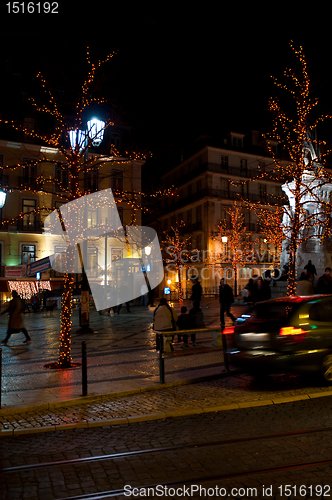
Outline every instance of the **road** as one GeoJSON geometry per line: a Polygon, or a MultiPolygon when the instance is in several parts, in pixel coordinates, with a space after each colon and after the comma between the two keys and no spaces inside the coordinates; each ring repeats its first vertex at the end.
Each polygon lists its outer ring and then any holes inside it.
{"type": "MultiPolygon", "coordinates": [[[[240,372],[223,373],[219,362],[219,376],[208,377],[198,382],[157,385],[157,363],[148,310],[137,309],[114,318],[92,314],[92,323],[97,333],[87,339],[91,345],[91,391],[100,387],[98,377],[107,381],[108,397],[65,401],[73,394],[79,394],[76,371],[49,373],[42,365],[56,356],[58,313],[47,317],[31,315],[25,319],[34,339],[31,346],[22,346],[18,337],[13,339],[12,345],[3,349],[7,407],[0,411],[0,499],[22,499],[47,500],[83,498],[219,498],[330,498],[332,451],[332,392],[316,378],[282,374],[259,379],[240,372]],[[150,390],[114,394],[122,376],[121,387],[128,387],[133,380],[150,384],[150,390]],[[32,392],[40,407],[21,408],[18,399],[32,392]],[[60,389],[62,400],[55,406],[42,405],[43,400],[60,389]],[[30,469],[9,469],[30,464],[30,469]],[[112,491],[97,497],[93,493],[112,491]]],[[[168,366],[167,376],[181,378],[190,371],[184,357],[168,366]]],[[[212,301],[206,313],[209,323],[216,320],[218,312],[212,301]]],[[[73,352],[77,350],[82,337],[73,334],[73,352]]],[[[74,329],[78,319],[74,315],[74,329]]]]}
{"type": "MultiPolygon", "coordinates": [[[[314,400],[204,414],[117,426],[105,426],[92,429],[79,429],[6,438],[0,439],[1,467],[5,469],[14,466],[68,460],[73,462],[29,470],[2,473],[0,478],[2,484],[0,500],[19,498],[49,500],[74,497],[96,492],[126,489],[127,494],[115,498],[136,498],[148,496],[142,488],[168,484],[169,498],[204,498],[204,489],[208,493],[205,497],[219,498],[217,493],[227,492],[227,498],[310,498],[302,493],[313,493],[312,498],[324,498],[318,494],[325,490],[326,498],[332,497],[331,465],[332,461],[332,397],[327,397],[314,400]],[[119,454],[107,459],[80,463],[74,461],[80,458],[106,455],[119,454]],[[127,455],[138,450],[141,454],[127,455]],[[263,491],[274,495],[264,496],[263,491]],[[298,494],[293,495],[296,485],[298,494]],[[281,494],[291,491],[292,495],[281,494]],[[141,450],[151,450],[143,454],[141,450]]],[[[154,495],[150,494],[150,498],[159,498],[163,489],[159,486],[154,495]]]]}

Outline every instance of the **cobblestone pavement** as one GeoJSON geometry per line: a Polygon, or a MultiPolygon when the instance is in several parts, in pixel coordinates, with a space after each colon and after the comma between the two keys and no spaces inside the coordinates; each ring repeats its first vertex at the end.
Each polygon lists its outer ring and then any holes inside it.
{"type": "MultiPolygon", "coordinates": [[[[159,384],[158,375],[146,376],[145,370],[155,370],[158,374],[158,363],[148,319],[150,312],[141,308],[129,315],[112,318],[92,314],[92,326],[96,325],[102,333],[94,335],[88,341],[91,345],[88,375],[89,381],[89,396],[80,398],[81,389],[80,382],[75,382],[75,377],[80,378],[80,370],[55,371],[51,373],[43,367],[44,357],[48,353],[46,345],[51,344],[58,316],[44,318],[37,315],[26,318],[26,322],[36,323],[46,331],[41,340],[36,328],[32,331],[34,348],[27,348],[17,357],[15,349],[4,347],[4,363],[3,404],[0,413],[0,437],[27,432],[50,431],[73,427],[92,427],[108,423],[113,425],[146,420],[161,419],[172,416],[227,410],[259,405],[266,406],[301,399],[307,400],[332,395],[332,389],[322,385],[316,378],[285,374],[258,379],[238,371],[225,372],[222,362],[222,352],[218,351],[207,359],[201,354],[166,360],[166,384],[159,384]],[[108,379],[110,370],[122,378],[121,383],[108,379]],[[57,398],[50,399],[50,384],[54,385],[57,398]],[[103,384],[93,382],[93,368],[101,380],[103,384]],[[20,369],[20,391],[14,381],[20,369]],[[20,399],[19,405],[16,398],[11,404],[6,404],[13,396],[20,399]],[[132,361],[135,354],[139,361],[132,361]],[[106,363],[112,358],[111,367],[106,363]],[[26,394],[31,394],[31,403],[26,394]],[[93,387],[101,388],[98,393],[93,387]],[[40,367],[36,371],[35,363],[40,367]],[[41,321],[47,326],[40,326],[41,321]],[[107,322],[110,327],[103,326],[107,322]]],[[[208,325],[214,323],[219,312],[211,298],[205,310],[208,325]]],[[[240,314],[242,309],[238,307],[235,311],[240,314]]],[[[74,333],[74,343],[78,340],[74,333]]],[[[14,337],[13,344],[18,341],[14,337]]]]}
{"type": "Polygon", "coordinates": [[[191,480],[198,491],[188,490],[184,496],[180,490],[163,496],[170,498],[220,498],[212,491],[226,492],[223,496],[232,499],[264,499],[323,498],[322,494],[324,490],[328,499],[332,494],[331,465],[327,463],[308,466],[304,468],[281,468],[290,464],[332,460],[332,430],[318,431],[322,427],[332,427],[332,397],[260,407],[243,408],[214,413],[208,413],[114,426],[106,425],[96,428],[67,430],[30,435],[11,436],[0,440],[1,469],[28,464],[33,464],[113,454],[122,454],[139,450],[156,450],[150,453],[82,463],[70,463],[22,472],[0,473],[0,500],[15,499],[52,500],[124,488],[133,492],[132,498],[144,497],[157,498],[161,496],[132,489],[151,485],[162,485],[170,481],[179,481],[178,487],[182,487],[184,481],[191,480]],[[300,430],[315,430],[315,432],[302,434],[289,434],[300,430]],[[288,433],[288,435],[264,437],[269,434],[288,433]],[[292,488],[292,495],[286,494],[286,485],[292,488]],[[181,446],[172,450],[159,450],[171,446],[181,446]],[[230,442],[244,437],[246,441],[230,442]],[[218,444],[219,440],[228,440],[223,444],[218,444]],[[202,479],[208,477],[212,478],[206,482],[202,479]]]}
{"type": "MultiPolygon", "coordinates": [[[[159,364],[155,346],[155,335],[152,330],[152,308],[135,306],[131,308],[131,315],[122,310],[120,315],[109,317],[104,312],[100,316],[95,310],[91,311],[90,324],[94,333],[81,335],[77,333],[79,326],[78,310],[74,311],[73,318],[71,351],[74,362],[81,362],[82,341],[87,341],[89,395],[113,393],[153,386],[159,384],[159,364]]],[[[37,314],[25,314],[25,324],[32,337],[32,344],[23,345],[24,335],[14,334],[7,345],[2,347],[3,370],[2,383],[2,407],[7,408],[57,402],[80,397],[82,393],[82,378],[80,369],[60,370],[45,369],[45,364],[58,360],[59,334],[59,311],[55,311],[53,315],[37,314]]],[[[193,377],[192,373],[186,374],[187,370],[220,367],[222,360],[222,352],[212,352],[198,356],[184,356],[180,358],[167,360],[167,381],[172,382],[193,377]]],[[[207,325],[219,325],[218,302],[211,298],[206,304],[204,311],[207,325]]],[[[4,337],[7,327],[7,318],[0,315],[0,328],[4,337]]],[[[198,339],[204,343],[211,344],[211,335],[198,339]]]]}

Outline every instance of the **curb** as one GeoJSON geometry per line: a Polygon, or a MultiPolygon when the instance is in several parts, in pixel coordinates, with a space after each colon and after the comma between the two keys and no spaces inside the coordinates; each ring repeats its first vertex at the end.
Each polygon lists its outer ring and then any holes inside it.
{"type": "Polygon", "coordinates": [[[0,416],[13,415],[20,413],[44,411],[51,410],[55,408],[66,408],[72,406],[80,405],[97,402],[101,402],[142,393],[155,391],[180,386],[193,384],[210,380],[227,377],[242,372],[239,370],[231,370],[215,374],[173,382],[140,388],[128,390],[90,396],[83,396],[74,399],[49,403],[44,403],[39,405],[25,406],[13,408],[6,408],[0,409],[0,416]]]}
{"type": "Polygon", "coordinates": [[[27,434],[72,430],[84,428],[90,429],[97,427],[128,425],[135,423],[158,420],[160,419],[173,418],[194,415],[249,408],[254,407],[285,404],[302,400],[307,400],[314,399],[319,397],[332,396],[332,390],[325,393],[318,393],[306,394],[290,397],[284,397],[271,400],[260,400],[242,403],[234,403],[222,405],[217,405],[209,407],[198,407],[190,409],[176,410],[167,412],[157,412],[126,417],[115,418],[107,420],[93,421],[84,421],[71,424],[61,424],[36,428],[8,429],[0,430],[0,438],[16,436],[27,434]]]}

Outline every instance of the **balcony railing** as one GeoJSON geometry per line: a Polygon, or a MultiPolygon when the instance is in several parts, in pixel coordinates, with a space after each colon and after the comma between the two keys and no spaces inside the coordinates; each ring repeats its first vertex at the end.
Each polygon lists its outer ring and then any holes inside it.
{"type": "Polygon", "coordinates": [[[202,198],[207,197],[217,198],[227,200],[239,200],[243,199],[250,202],[266,204],[277,205],[284,205],[289,203],[287,197],[278,197],[267,193],[265,194],[254,194],[256,193],[243,194],[239,192],[229,190],[225,190],[210,188],[205,188],[186,197],[186,196],[180,198],[176,200],[171,202],[172,209],[176,209],[192,203],[202,198]]]}
{"type": "Polygon", "coordinates": [[[18,180],[19,182],[19,187],[21,187],[27,189],[36,190],[40,190],[42,187],[42,182],[38,179],[34,177],[30,177],[20,176],[18,180]]]}
{"type": "MultiPolygon", "coordinates": [[[[35,217],[36,218],[31,218],[28,220],[21,219],[17,221],[17,229],[18,231],[27,232],[38,232],[38,233],[43,231],[43,223],[39,218],[35,217]]],[[[10,231],[10,226],[9,229],[10,231]]]]}

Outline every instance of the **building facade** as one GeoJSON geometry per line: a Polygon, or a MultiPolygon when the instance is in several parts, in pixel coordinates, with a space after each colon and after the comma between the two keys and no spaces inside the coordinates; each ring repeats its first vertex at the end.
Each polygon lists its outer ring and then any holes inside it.
{"type": "MultiPolygon", "coordinates": [[[[228,134],[216,145],[207,140],[197,144],[196,151],[183,158],[180,164],[168,171],[162,178],[163,187],[175,186],[177,196],[165,198],[158,221],[159,239],[166,239],[162,236],[179,222],[184,221],[184,226],[181,230],[184,239],[191,236],[191,252],[193,259],[192,263],[185,262],[182,271],[182,286],[187,297],[191,294],[192,278],[198,277],[206,294],[216,294],[222,276],[234,287],[234,273],[232,269],[227,240],[218,230],[218,226],[221,221],[226,221],[226,225],[230,225],[228,210],[233,207],[236,200],[241,204],[245,227],[250,236],[251,245],[254,255],[252,262],[238,268],[238,291],[245,285],[252,274],[262,274],[264,270],[273,268],[276,260],[275,248],[266,242],[265,236],[254,212],[249,206],[254,203],[258,203],[272,211],[277,207],[287,203],[287,198],[282,190],[280,182],[268,176],[268,172],[274,168],[273,156],[269,154],[266,142],[260,137],[258,132],[253,131],[250,137],[232,132],[228,134]]],[[[166,250],[165,256],[165,281],[163,285],[176,292],[178,278],[175,273],[166,250]]],[[[277,143],[270,143],[270,147],[277,149],[277,143]]]]}
{"type": "MultiPolygon", "coordinates": [[[[6,300],[10,295],[10,291],[15,288],[23,297],[27,298],[41,290],[61,290],[63,274],[48,268],[39,275],[27,275],[28,264],[48,257],[49,248],[45,241],[44,222],[49,213],[68,202],[71,181],[69,168],[63,155],[56,149],[35,144],[0,140],[0,188],[6,192],[6,202],[1,210],[0,239],[0,300],[6,300]]],[[[106,189],[112,188],[122,225],[141,225],[140,193],[141,189],[141,168],[144,161],[140,160],[88,153],[89,168],[83,169],[79,179],[81,192],[87,194],[106,189]]],[[[88,244],[88,256],[90,265],[100,267],[101,271],[107,266],[110,270],[114,261],[121,259],[126,251],[124,244],[110,238],[107,243],[107,251],[102,255],[92,244],[88,244]]],[[[95,226],[102,222],[97,220],[98,213],[90,213],[87,222],[88,226],[95,226]]],[[[76,275],[77,287],[82,276],[76,275]]],[[[56,253],[56,247],[52,250],[56,253]]]]}

